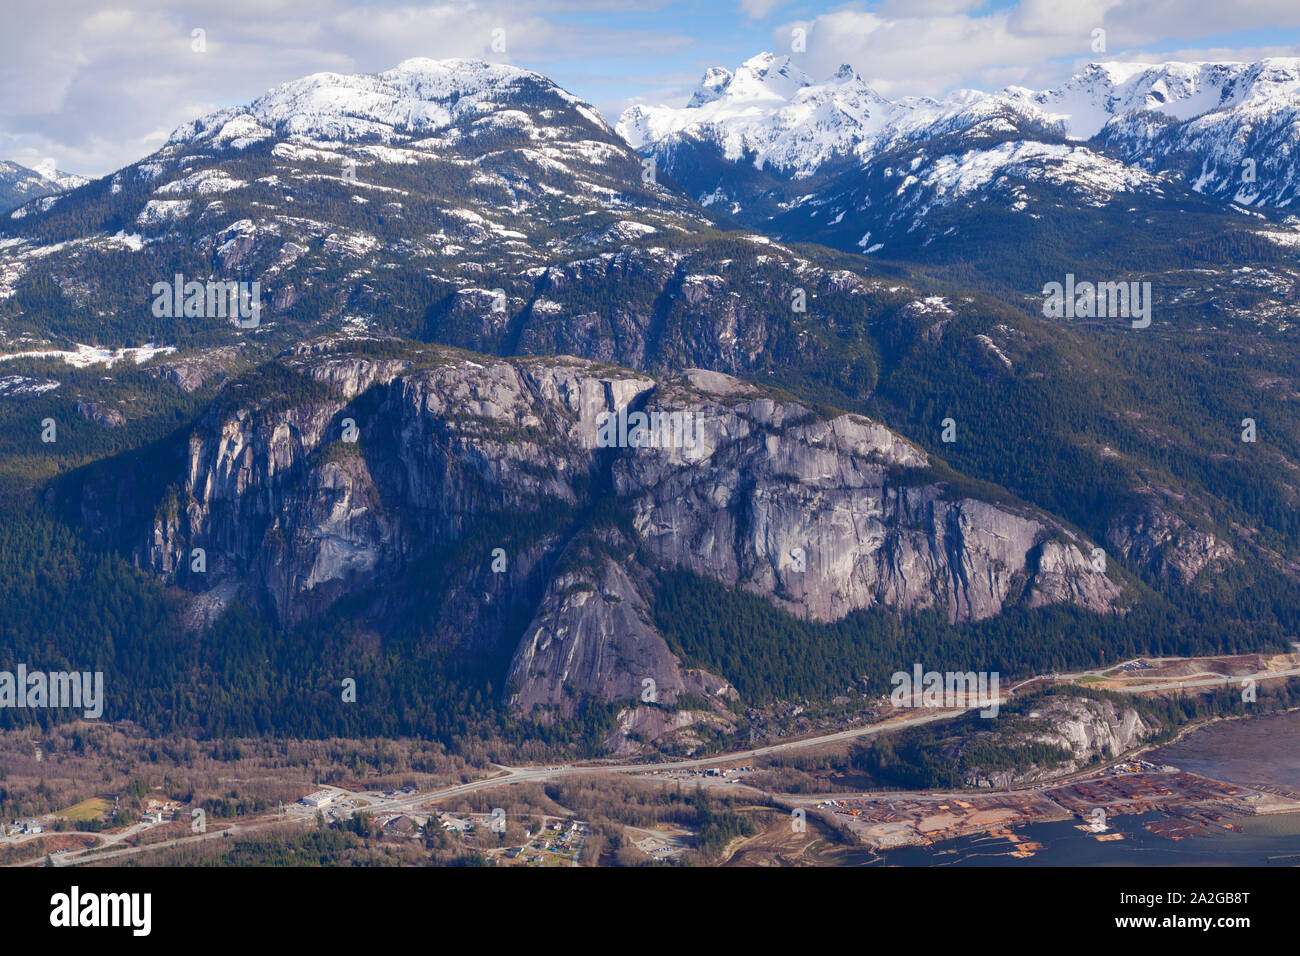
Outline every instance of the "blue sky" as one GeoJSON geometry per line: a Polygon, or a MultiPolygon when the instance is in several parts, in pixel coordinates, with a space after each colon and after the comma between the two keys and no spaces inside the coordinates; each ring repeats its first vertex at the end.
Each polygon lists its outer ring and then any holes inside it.
{"type": "MultiPolygon", "coordinates": [[[[574,92],[600,105],[609,114],[615,115],[628,103],[653,99],[656,92],[665,103],[685,99],[705,68],[717,65],[732,69],[755,53],[767,50],[791,54],[804,70],[816,77],[831,74],[840,63],[819,59],[816,50],[801,54],[782,48],[792,23],[814,24],[819,16],[836,10],[877,12],[891,7],[883,3],[771,3],[767,12],[754,17],[738,3],[675,2],[637,10],[619,9],[573,12],[556,16],[556,21],[576,26],[598,26],[613,33],[634,32],[659,39],[660,46],[640,56],[621,51],[539,59],[536,66],[574,92]]],[[[1259,27],[1239,30],[1216,30],[1214,25],[1232,18],[1208,20],[1206,32],[1181,30],[1175,35],[1155,37],[1137,46],[1110,49],[1107,56],[1093,56],[1090,31],[1080,37],[1080,50],[1058,56],[1044,56],[1040,62],[1044,75],[1068,76],[1082,59],[1125,58],[1126,51],[1146,59],[1160,53],[1171,59],[1189,51],[1242,51],[1267,50],[1275,55],[1300,55],[1300,25],[1259,27]]],[[[1013,0],[965,5],[972,20],[986,19],[1020,6],[1013,0]]],[[[958,80],[923,89],[897,91],[936,95],[967,84],[958,80]]],[[[899,9],[925,9],[926,3],[892,5],[899,9]]],[[[1097,27],[1107,22],[1104,16],[1097,18],[1097,27]]],[[[1168,4],[1171,12],[1180,5],[1168,4]]]]}
{"type": "Polygon", "coordinates": [[[790,54],[805,71],[820,79],[847,61],[885,96],[938,95],[956,87],[1053,86],[1089,60],[1241,60],[1300,55],[1300,0],[884,0],[843,3],[766,0],[629,4],[613,0],[440,0],[424,4],[405,0],[187,0],[120,0],[110,7],[91,0],[6,0],[6,30],[0,33],[0,158],[100,176],[158,149],[173,128],[219,105],[248,102],[273,85],[317,71],[376,72],[413,56],[482,58],[510,62],[545,73],[613,118],[634,102],[682,104],[707,66],[734,67],[763,50],[790,54]],[[207,49],[200,56],[191,50],[191,30],[204,29],[207,49]],[[505,29],[506,51],[492,51],[492,30],[505,29]],[[806,53],[790,50],[796,28],[807,35],[806,53]],[[1092,52],[1094,30],[1105,30],[1106,52],[1092,52]]]}

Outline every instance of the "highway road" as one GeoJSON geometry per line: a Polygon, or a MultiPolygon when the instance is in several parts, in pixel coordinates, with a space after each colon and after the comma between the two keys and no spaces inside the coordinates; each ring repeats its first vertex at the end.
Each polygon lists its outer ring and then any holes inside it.
{"type": "MultiPolygon", "coordinates": [[[[703,769],[721,764],[743,763],[756,758],[885,733],[960,716],[971,709],[928,710],[913,716],[738,751],[676,761],[621,764],[568,764],[520,767],[493,765],[498,772],[492,776],[435,790],[377,801],[362,794],[331,787],[347,797],[368,801],[357,809],[373,815],[410,812],[428,804],[463,795],[522,783],[543,783],[574,776],[617,773],[644,775],[653,772],[703,769]]],[[[143,846],[94,851],[72,851],[53,855],[54,865],[69,866],[123,858],[145,852],[227,838],[226,834],[247,834],[279,825],[314,822],[317,811],[298,805],[286,808],[287,814],[247,820],[219,831],[187,835],[143,846]]],[[[1239,683],[1247,679],[1266,680],[1300,675],[1300,667],[1282,671],[1264,671],[1232,678],[1200,672],[1183,679],[1108,689],[1135,692],[1239,683]]],[[[1074,674],[1045,675],[1020,682],[999,699],[999,705],[1008,703],[1016,689],[1042,679],[1075,680],[1085,676],[1098,676],[1120,664],[1074,674]]],[[[125,832],[107,840],[115,844],[129,835],[125,832]]],[[[41,865],[44,860],[32,860],[18,866],[41,865]]],[[[1146,658],[1158,662],[1175,659],[1146,658]]]]}
{"type": "MultiPolygon", "coordinates": [[[[422,806],[453,797],[516,784],[549,782],[563,778],[583,775],[700,769],[719,764],[741,762],[766,755],[877,734],[956,717],[967,711],[960,709],[927,712],[911,717],[730,753],[670,762],[597,765],[568,764],[525,767],[494,766],[499,772],[492,776],[435,790],[384,800],[372,800],[363,794],[332,787],[348,797],[366,799],[368,804],[357,809],[373,815],[410,812],[422,806]]],[[[72,866],[119,859],[137,854],[225,838],[225,834],[248,834],[286,824],[315,822],[316,810],[295,805],[283,816],[276,815],[235,824],[225,830],[186,835],[137,847],[64,852],[52,855],[55,866],[72,866]]],[[[20,866],[44,865],[42,859],[23,862],[20,866]]]]}

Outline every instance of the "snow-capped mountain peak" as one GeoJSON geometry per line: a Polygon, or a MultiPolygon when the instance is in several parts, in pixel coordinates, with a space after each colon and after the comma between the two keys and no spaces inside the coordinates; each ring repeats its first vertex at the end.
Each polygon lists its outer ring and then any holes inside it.
{"type": "Polygon", "coordinates": [[[220,110],[178,128],[169,140],[169,146],[209,138],[214,145],[240,147],[275,136],[327,141],[373,140],[388,143],[398,138],[430,135],[465,117],[493,110],[500,100],[536,92],[551,93],[578,109],[585,118],[603,128],[607,126],[600,115],[538,73],[513,66],[474,60],[413,58],[379,74],[317,73],[277,86],[246,107],[220,110]]]}
{"type": "MultiPolygon", "coordinates": [[[[1253,62],[1090,63],[1056,88],[1037,91],[1015,86],[993,93],[958,89],[939,100],[913,97],[893,102],[882,98],[847,65],[817,83],[787,57],[764,53],[748,60],[733,74],[722,68],[710,69],[686,107],[633,107],[624,112],[616,129],[634,147],[660,156],[671,171],[684,148],[718,152],[720,162],[742,162],[783,176],[808,177],[832,160],[852,157],[865,164],[888,150],[960,133],[972,136],[1062,138],[1103,145],[1146,172],[1172,171],[1194,189],[1246,204],[1289,205],[1300,193],[1300,148],[1278,148],[1278,143],[1300,145],[1300,58],[1271,58],[1253,62]]],[[[710,180],[703,192],[712,195],[717,190],[710,180]]]]}
{"type": "Polygon", "coordinates": [[[716,100],[723,95],[733,77],[730,71],[721,67],[712,67],[706,71],[691,99],[687,105],[691,107],[699,107],[716,100]]]}
{"type": "Polygon", "coordinates": [[[770,53],[763,53],[749,59],[738,69],[727,85],[727,97],[737,100],[769,98],[788,100],[799,90],[812,84],[811,78],[794,64],[789,56],[776,56],[770,53]]]}
{"type": "Polygon", "coordinates": [[[788,57],[764,52],[746,61],[733,73],[719,66],[708,70],[685,108],[634,106],[625,111],[616,130],[635,148],[673,137],[706,138],[716,141],[729,159],[754,153],[755,163],[803,173],[847,150],[870,130],[884,123],[891,105],[874,91],[846,64],[829,80],[818,85],[788,57]]]}
{"type": "Polygon", "coordinates": [[[1254,63],[1172,62],[1157,64],[1131,63],[1092,63],[1056,89],[1036,92],[1012,87],[999,94],[1009,101],[1042,112],[1047,118],[1061,122],[1070,138],[1087,140],[1098,133],[1112,118],[1136,111],[1154,111],[1182,122],[1216,111],[1242,107],[1272,109],[1295,104],[1295,98],[1300,91],[1300,58],[1271,58],[1254,63]]]}

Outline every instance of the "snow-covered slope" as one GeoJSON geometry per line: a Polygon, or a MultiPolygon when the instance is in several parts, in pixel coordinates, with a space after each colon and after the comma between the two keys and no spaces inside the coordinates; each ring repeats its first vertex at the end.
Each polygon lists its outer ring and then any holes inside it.
{"type": "Polygon", "coordinates": [[[1126,85],[1127,95],[1147,103],[1145,110],[1116,111],[1100,130],[1094,141],[1131,163],[1147,169],[1174,171],[1194,190],[1243,205],[1291,208],[1300,194],[1300,58],[1273,58],[1250,64],[1165,64],[1131,78],[1126,85]]]}

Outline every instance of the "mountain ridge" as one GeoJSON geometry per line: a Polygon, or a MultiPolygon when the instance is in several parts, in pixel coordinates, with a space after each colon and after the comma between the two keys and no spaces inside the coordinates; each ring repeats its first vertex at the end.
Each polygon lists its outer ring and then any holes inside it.
{"type": "Polygon", "coordinates": [[[90,182],[89,178],[63,172],[50,168],[31,169],[12,162],[0,160],[0,215],[8,214],[31,201],[47,200],[45,208],[52,204],[54,197],[90,182]]]}
{"type": "Polygon", "coordinates": [[[847,63],[825,81],[815,82],[788,57],[765,53],[747,60],[734,74],[722,68],[710,68],[686,107],[628,107],[615,127],[635,147],[660,159],[672,173],[684,146],[716,152],[728,163],[743,162],[782,178],[806,179],[836,160],[869,163],[875,156],[903,146],[982,126],[1008,132],[1022,128],[1095,146],[1149,172],[1171,171],[1195,190],[1247,205],[1287,207],[1300,187],[1300,163],[1294,148],[1300,136],[1300,58],[1268,58],[1253,62],[1090,63],[1054,89],[1036,91],[1017,86],[990,93],[958,89],[941,98],[907,97],[893,102],[879,95],[847,63]],[[1253,163],[1243,180],[1242,163],[1253,163]]]}

